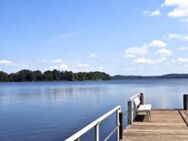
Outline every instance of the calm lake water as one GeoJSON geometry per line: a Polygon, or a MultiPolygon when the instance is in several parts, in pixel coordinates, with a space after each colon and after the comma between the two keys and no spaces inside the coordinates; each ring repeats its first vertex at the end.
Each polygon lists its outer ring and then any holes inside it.
{"type": "MultiPolygon", "coordinates": [[[[89,123],[118,105],[121,105],[124,112],[127,110],[127,100],[133,95],[139,92],[144,92],[145,96],[145,103],[151,103],[153,108],[182,108],[182,98],[184,93],[188,93],[188,79],[174,79],[172,80],[132,80],[110,81],[97,81],[93,82],[88,81],[82,82],[51,82],[29,83],[0,83],[0,141],[61,141],[68,137],[89,123]]],[[[101,134],[102,139],[114,125],[115,121],[113,115],[113,116],[102,123],[100,129],[104,129],[101,134]]],[[[91,141],[92,131],[89,134],[84,136],[82,140],[88,140],[88,136],[90,137],[89,141],[91,141]]],[[[126,118],[123,119],[126,125],[126,118]]]]}

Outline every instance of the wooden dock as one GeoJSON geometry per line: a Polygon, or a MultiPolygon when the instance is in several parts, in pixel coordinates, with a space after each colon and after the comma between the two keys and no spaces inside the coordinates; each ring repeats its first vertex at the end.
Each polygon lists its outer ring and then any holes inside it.
{"type": "Polygon", "coordinates": [[[147,121],[135,121],[125,129],[124,128],[123,135],[123,139],[120,141],[188,141],[188,130],[186,122],[186,112],[188,111],[178,110],[151,110],[151,118],[149,122],[147,121]]]}
{"type": "Polygon", "coordinates": [[[116,134],[116,141],[188,141],[188,94],[183,94],[183,108],[178,110],[172,109],[152,109],[150,104],[144,104],[144,93],[138,93],[130,98],[127,102],[127,108],[128,106],[127,112],[123,113],[120,105],[114,108],[88,125],[82,129],[65,140],[66,141],[80,141],[83,135],[92,129],[94,129],[95,141],[99,141],[101,140],[99,128],[101,122],[113,114],[116,114],[116,125],[109,134],[105,137],[104,141],[108,141],[112,136],[112,135],[116,134]],[[123,130],[123,120],[126,115],[127,117],[127,127],[123,130]]]}

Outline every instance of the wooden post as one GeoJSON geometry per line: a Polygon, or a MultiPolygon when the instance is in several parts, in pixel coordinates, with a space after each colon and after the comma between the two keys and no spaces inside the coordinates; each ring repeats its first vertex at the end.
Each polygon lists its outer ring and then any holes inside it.
{"type": "Polygon", "coordinates": [[[142,93],[140,93],[140,98],[141,104],[144,104],[144,94],[142,93]]]}
{"type": "Polygon", "coordinates": [[[119,138],[122,139],[123,139],[123,113],[121,111],[119,114],[119,124],[120,122],[119,129],[119,138]]]}
{"type": "Polygon", "coordinates": [[[132,101],[130,99],[128,102],[128,125],[131,124],[132,124],[133,120],[133,116],[132,107],[133,109],[132,105],[132,101]]]}
{"type": "Polygon", "coordinates": [[[188,94],[184,94],[183,96],[183,100],[184,110],[188,110],[188,94]]]}

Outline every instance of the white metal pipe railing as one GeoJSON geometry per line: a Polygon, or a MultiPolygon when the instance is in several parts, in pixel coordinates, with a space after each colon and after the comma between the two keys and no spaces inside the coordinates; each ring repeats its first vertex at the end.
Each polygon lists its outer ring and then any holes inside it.
{"type": "Polygon", "coordinates": [[[120,126],[119,119],[119,111],[117,111],[116,114],[116,123],[118,128],[117,129],[117,136],[116,134],[117,138],[117,141],[119,141],[119,131],[120,133],[119,128],[119,124],[120,126]]]}
{"type": "MultiPolygon", "coordinates": [[[[116,107],[99,118],[88,125],[73,135],[64,141],[80,141],[80,137],[86,133],[93,128],[95,128],[95,141],[99,141],[99,126],[100,122],[101,122],[105,119],[107,118],[114,113],[116,113],[116,117],[117,123],[116,121],[117,127],[116,125],[117,130],[116,128],[117,134],[117,141],[119,141],[119,124],[120,126],[119,119],[119,113],[121,112],[121,108],[122,107],[118,106],[116,107]]],[[[110,134],[109,139],[111,136],[110,134]]]]}
{"type": "Polygon", "coordinates": [[[95,128],[95,140],[98,141],[99,141],[99,123],[98,123],[95,128]]]}

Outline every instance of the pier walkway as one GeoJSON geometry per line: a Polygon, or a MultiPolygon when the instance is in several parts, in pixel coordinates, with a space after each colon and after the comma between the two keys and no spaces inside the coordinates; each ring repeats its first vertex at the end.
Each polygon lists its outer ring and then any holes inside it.
{"type": "Polygon", "coordinates": [[[151,110],[151,118],[149,122],[147,121],[135,121],[125,129],[124,128],[123,135],[123,139],[120,141],[187,141],[188,139],[188,129],[186,123],[182,117],[182,114],[180,113],[184,113],[184,111],[178,110],[163,110],[159,109],[161,110],[151,110]]]}

